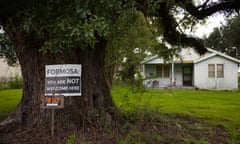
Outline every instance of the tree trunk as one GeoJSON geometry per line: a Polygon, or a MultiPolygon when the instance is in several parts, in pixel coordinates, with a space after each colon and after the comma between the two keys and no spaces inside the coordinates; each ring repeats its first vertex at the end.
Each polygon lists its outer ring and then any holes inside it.
{"type": "Polygon", "coordinates": [[[104,59],[105,49],[107,41],[98,36],[97,42],[94,48],[87,48],[83,49],[79,48],[72,48],[71,51],[64,52],[60,54],[52,54],[48,53],[44,54],[39,51],[45,40],[40,39],[34,34],[27,34],[17,29],[17,23],[9,20],[7,24],[11,26],[6,29],[6,33],[8,34],[14,45],[15,50],[21,66],[24,83],[23,89],[23,93],[21,101],[11,116],[12,117],[22,124],[32,126],[37,125],[50,120],[49,110],[44,110],[40,109],[41,97],[44,93],[45,75],[45,65],[54,64],[82,64],[82,96],[78,97],[65,97],[65,105],[63,110],[57,110],[56,119],[57,122],[69,123],[81,125],[87,122],[96,125],[100,125],[106,122],[112,123],[112,119],[116,116],[115,106],[110,95],[109,87],[104,76],[104,59]]]}

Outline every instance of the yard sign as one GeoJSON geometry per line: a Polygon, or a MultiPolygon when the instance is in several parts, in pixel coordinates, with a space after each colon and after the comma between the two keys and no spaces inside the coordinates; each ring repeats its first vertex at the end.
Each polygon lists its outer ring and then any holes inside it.
{"type": "Polygon", "coordinates": [[[45,82],[45,96],[49,96],[54,94],[58,94],[66,96],[81,96],[81,65],[79,64],[64,64],[60,65],[46,65],[45,68],[45,77],[46,75],[45,82]]]}

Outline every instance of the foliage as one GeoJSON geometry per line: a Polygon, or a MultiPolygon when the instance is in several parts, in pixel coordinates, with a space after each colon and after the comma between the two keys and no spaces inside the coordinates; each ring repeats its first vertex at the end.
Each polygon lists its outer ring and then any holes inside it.
{"type": "MultiPolygon", "coordinates": [[[[89,47],[93,47],[97,41],[97,37],[101,37],[105,39],[108,39],[116,20],[116,16],[124,10],[132,6],[132,1],[125,2],[114,0],[110,2],[106,0],[97,1],[97,0],[86,1],[80,0],[68,1],[70,0],[56,1],[52,1],[44,0],[34,4],[34,6],[19,12],[17,16],[22,22],[19,26],[21,27],[22,32],[26,32],[30,34],[36,34],[38,38],[44,41],[44,44],[41,51],[45,52],[49,51],[53,53],[61,52],[76,47],[84,48],[89,47]]],[[[3,29],[8,29],[7,25],[3,29]]]]}
{"type": "Polygon", "coordinates": [[[10,79],[9,84],[10,85],[10,89],[18,89],[23,87],[23,78],[21,76],[17,75],[16,76],[10,79]]]}
{"type": "Polygon", "coordinates": [[[240,33],[240,27],[239,29],[240,24],[239,19],[240,21],[240,16],[236,16],[231,19],[229,19],[226,25],[223,25],[219,28],[215,28],[213,32],[210,35],[205,41],[205,42],[207,46],[222,52],[227,53],[227,54],[237,58],[240,58],[240,49],[239,51],[240,43],[238,37],[240,33]]]}
{"type": "Polygon", "coordinates": [[[5,89],[18,89],[23,87],[23,78],[21,76],[17,75],[13,77],[12,77],[8,80],[7,80],[0,82],[0,90],[5,89]]]}
{"type": "Polygon", "coordinates": [[[137,67],[143,59],[148,54],[145,52],[150,52],[151,50],[152,45],[157,42],[154,36],[150,30],[151,25],[150,27],[149,23],[145,17],[142,12],[138,11],[133,15],[129,14],[130,13],[135,13],[130,9],[120,15],[116,23],[115,30],[112,35],[111,38],[108,43],[107,50],[107,55],[105,59],[106,63],[106,68],[105,68],[107,72],[113,68],[117,69],[118,72],[118,67],[121,66],[122,68],[121,73],[118,75],[124,79],[127,79],[133,81],[134,79],[134,75],[137,71],[137,67]],[[129,18],[125,19],[126,15],[131,17],[129,18]]]}
{"type": "Polygon", "coordinates": [[[17,63],[17,59],[15,51],[13,50],[13,46],[10,40],[5,34],[6,33],[1,33],[0,31],[0,58],[2,57],[6,58],[7,62],[9,65],[13,65],[17,63]]]}
{"type": "Polygon", "coordinates": [[[67,140],[66,144],[74,144],[75,142],[75,138],[76,138],[74,134],[71,135],[70,134],[67,140]]]}

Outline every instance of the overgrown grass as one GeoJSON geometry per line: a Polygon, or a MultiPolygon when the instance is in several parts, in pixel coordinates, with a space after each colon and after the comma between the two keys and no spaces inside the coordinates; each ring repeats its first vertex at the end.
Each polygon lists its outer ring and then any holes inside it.
{"type": "Polygon", "coordinates": [[[170,114],[177,115],[182,115],[189,116],[195,118],[199,118],[208,121],[209,125],[215,126],[219,125],[223,126],[230,131],[233,135],[236,133],[236,129],[240,130],[240,91],[217,91],[195,90],[179,90],[148,89],[144,92],[140,93],[135,93],[133,88],[119,86],[115,86],[112,91],[113,98],[116,104],[119,108],[125,112],[129,112],[138,110],[147,111],[153,111],[170,114]]]}
{"type": "Polygon", "coordinates": [[[8,116],[9,113],[16,107],[19,102],[21,98],[22,90],[20,89],[15,89],[11,90],[4,90],[0,91],[0,121],[1,121],[8,116]]]}
{"type": "MultiPolygon", "coordinates": [[[[152,123],[151,126],[164,125],[168,125],[180,127],[180,128],[183,132],[187,126],[190,132],[192,128],[195,131],[210,131],[217,127],[224,127],[231,135],[232,140],[228,143],[236,143],[240,142],[240,91],[218,91],[196,90],[186,90],[154,89],[147,89],[145,90],[134,87],[120,86],[116,86],[111,90],[113,99],[117,106],[123,113],[125,118],[129,121],[134,121],[137,119],[138,123],[148,124],[146,122],[152,123]],[[187,118],[200,119],[200,124],[194,125],[195,122],[191,125],[180,120],[178,116],[182,117],[187,116],[187,118]],[[155,118],[159,118],[159,121],[153,120],[155,118]],[[184,129],[181,129],[182,126],[184,129]]],[[[15,108],[21,97],[21,90],[4,90],[0,91],[0,121],[7,116],[11,110],[15,108]]],[[[138,132],[139,143],[140,142],[147,137],[143,137],[146,133],[141,133],[141,130],[137,130],[131,128],[132,133],[130,133],[124,137],[119,137],[118,143],[130,143],[136,141],[136,132],[138,132]]],[[[154,141],[164,141],[164,137],[161,137],[157,134],[152,134],[149,136],[153,136],[154,141]]],[[[191,136],[186,136],[186,142],[190,140],[189,143],[196,140],[191,140],[191,136]]],[[[205,139],[201,139],[196,142],[204,143],[205,139]]],[[[126,123],[123,128],[127,125],[127,130],[129,127],[126,123]]],[[[149,138],[148,142],[151,142],[149,138]]]]}

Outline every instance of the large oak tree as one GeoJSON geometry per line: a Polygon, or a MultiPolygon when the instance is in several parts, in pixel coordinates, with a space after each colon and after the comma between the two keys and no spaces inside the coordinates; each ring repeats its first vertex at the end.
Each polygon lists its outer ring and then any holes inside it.
{"type": "Polygon", "coordinates": [[[196,19],[202,19],[219,11],[223,11],[230,12],[234,10],[238,11],[240,7],[238,0],[221,0],[214,2],[207,0],[203,3],[198,5],[194,4],[193,0],[157,0],[140,0],[136,1],[132,0],[64,0],[60,1],[48,0],[43,0],[35,1],[25,0],[26,4],[16,1],[12,7],[6,0],[1,6],[1,19],[0,23],[4,28],[6,35],[11,42],[21,65],[24,82],[23,93],[22,99],[16,109],[10,116],[17,122],[31,126],[37,125],[47,120],[48,116],[45,110],[40,110],[40,99],[44,92],[44,80],[45,76],[44,69],[46,64],[63,64],[67,63],[82,64],[82,97],[67,97],[64,110],[58,114],[59,122],[68,123],[79,125],[86,123],[98,125],[104,122],[112,123],[117,117],[117,111],[110,95],[109,88],[106,82],[104,74],[105,56],[106,46],[113,33],[118,16],[126,10],[132,10],[124,17],[127,19],[138,10],[142,11],[146,17],[154,17],[163,28],[163,35],[165,40],[172,44],[193,46],[202,54],[205,50],[203,44],[200,39],[191,37],[177,30],[178,24],[173,15],[172,9],[180,8],[196,19]]]}

